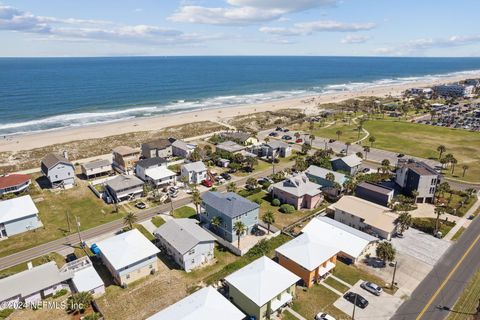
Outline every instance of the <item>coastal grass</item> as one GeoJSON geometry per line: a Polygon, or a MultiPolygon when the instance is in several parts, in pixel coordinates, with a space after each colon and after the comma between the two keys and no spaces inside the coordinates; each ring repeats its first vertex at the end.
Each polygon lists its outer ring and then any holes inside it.
{"type": "Polygon", "coordinates": [[[350,288],[340,282],[331,277],[328,278],[323,281],[323,282],[332,287],[343,293],[347,292],[349,289],[350,288]]]}
{"type": "Polygon", "coordinates": [[[282,312],[281,319],[284,320],[298,320],[294,315],[287,310],[285,310],[282,312]]]}
{"type": "Polygon", "coordinates": [[[460,228],[454,235],[451,240],[454,241],[458,240],[463,233],[466,229],[465,227],[460,227],[460,228]]]}
{"type": "Polygon", "coordinates": [[[179,208],[178,208],[173,211],[172,216],[175,218],[195,218],[196,214],[196,210],[188,206],[183,206],[179,208]]]}
{"type": "Polygon", "coordinates": [[[475,319],[474,314],[475,316],[477,306],[480,299],[480,270],[477,270],[476,272],[470,280],[459,299],[457,301],[452,309],[459,312],[450,312],[447,320],[462,320],[475,319]]]}
{"type": "MultiPolygon", "coordinates": [[[[57,253],[53,252],[36,258],[30,261],[34,267],[47,263],[54,260],[59,268],[63,266],[66,262],[64,257],[57,253]]],[[[0,271],[0,279],[20,272],[24,271],[28,269],[27,262],[25,262],[0,271]]]]}
{"type": "Polygon", "coordinates": [[[320,312],[325,312],[333,316],[337,319],[348,319],[347,315],[333,305],[334,303],[339,297],[338,295],[329,289],[321,285],[314,285],[313,287],[303,290],[301,288],[297,288],[296,293],[296,299],[294,299],[292,309],[294,310],[307,319],[314,319],[315,315],[320,312]]]}

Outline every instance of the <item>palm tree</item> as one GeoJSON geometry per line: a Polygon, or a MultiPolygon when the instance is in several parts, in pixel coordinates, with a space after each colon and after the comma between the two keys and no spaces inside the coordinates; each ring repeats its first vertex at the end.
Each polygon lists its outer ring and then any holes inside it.
{"type": "Polygon", "coordinates": [[[238,221],[234,223],[233,229],[237,235],[238,243],[237,247],[240,248],[240,239],[242,234],[246,231],[246,227],[244,223],[242,221],[238,221]]]}
{"type": "Polygon", "coordinates": [[[215,216],[211,219],[210,224],[210,225],[214,227],[217,232],[218,232],[218,228],[222,225],[222,221],[223,222],[221,217],[219,216],[215,216]]]}
{"type": "Polygon", "coordinates": [[[463,167],[462,168],[463,172],[462,177],[464,177],[467,170],[468,170],[469,166],[465,164],[461,166],[463,167]]]}
{"type": "Polygon", "coordinates": [[[129,227],[132,231],[133,228],[133,226],[138,220],[138,218],[136,214],[132,212],[130,212],[124,217],[123,221],[124,225],[129,227]]]}
{"type": "Polygon", "coordinates": [[[265,212],[265,213],[262,217],[262,221],[267,224],[268,230],[268,234],[270,234],[270,228],[271,224],[275,223],[275,216],[273,211],[269,210],[265,212]]]}
{"type": "Polygon", "coordinates": [[[337,140],[339,140],[341,135],[342,135],[342,131],[341,130],[337,130],[336,132],[337,138],[337,140]]]}
{"type": "Polygon", "coordinates": [[[391,242],[385,241],[381,241],[378,245],[376,249],[376,253],[377,257],[384,261],[392,261],[395,259],[396,251],[391,242]]]}
{"type": "Polygon", "coordinates": [[[451,174],[453,175],[454,174],[455,166],[458,162],[456,158],[452,157],[450,160],[450,162],[452,166],[452,170],[451,174]]]}
{"type": "Polygon", "coordinates": [[[440,226],[439,225],[440,216],[445,213],[446,209],[443,207],[438,206],[440,207],[435,207],[434,211],[437,216],[436,219],[435,230],[434,234],[436,234],[439,230],[440,226]]]}
{"type": "Polygon", "coordinates": [[[383,159],[381,163],[383,171],[384,171],[384,173],[388,172],[390,169],[390,161],[387,159],[383,159]]]}
{"type": "Polygon", "coordinates": [[[258,183],[257,179],[253,178],[254,177],[249,177],[246,181],[246,188],[249,189],[255,189],[257,187],[258,183]]]}
{"type": "Polygon", "coordinates": [[[194,189],[192,192],[192,201],[195,206],[198,218],[200,218],[200,206],[202,202],[201,194],[200,193],[197,189],[194,189]]]}
{"type": "Polygon", "coordinates": [[[375,143],[376,139],[374,136],[370,136],[369,139],[368,139],[371,144],[371,147],[373,147],[374,141],[375,143]]]}
{"type": "Polygon", "coordinates": [[[306,155],[312,148],[311,144],[305,143],[303,145],[302,143],[301,152],[306,155]]]}
{"type": "Polygon", "coordinates": [[[442,156],[445,151],[446,151],[446,147],[443,145],[439,145],[437,148],[438,153],[439,151],[439,156],[438,158],[439,160],[442,159],[442,156]]]}
{"type": "Polygon", "coordinates": [[[365,155],[365,160],[367,160],[368,151],[369,153],[370,151],[370,147],[368,146],[364,146],[363,148],[365,155]]]}
{"type": "Polygon", "coordinates": [[[348,155],[348,151],[349,147],[351,144],[351,142],[347,142],[345,143],[346,147],[346,155],[348,155]]]}
{"type": "Polygon", "coordinates": [[[236,192],[237,188],[236,184],[234,182],[230,182],[227,186],[227,188],[226,188],[228,192],[236,192]]]}
{"type": "Polygon", "coordinates": [[[399,233],[402,234],[403,234],[404,231],[409,229],[409,228],[412,224],[412,219],[411,215],[407,212],[402,212],[397,219],[397,221],[396,221],[399,228],[399,233]]]}
{"type": "Polygon", "coordinates": [[[357,137],[357,139],[360,139],[360,135],[363,128],[363,125],[360,123],[357,127],[357,134],[358,132],[357,137]]]}

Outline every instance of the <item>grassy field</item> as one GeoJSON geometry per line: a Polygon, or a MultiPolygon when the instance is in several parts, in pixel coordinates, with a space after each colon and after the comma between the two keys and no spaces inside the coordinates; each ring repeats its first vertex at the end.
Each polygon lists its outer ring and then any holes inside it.
{"type": "Polygon", "coordinates": [[[465,288],[464,291],[458,300],[453,308],[454,311],[459,311],[463,313],[459,313],[451,312],[447,319],[450,320],[472,320],[476,318],[471,314],[475,314],[478,303],[480,299],[480,270],[477,271],[465,288]]]}
{"type": "MultiPolygon", "coordinates": [[[[452,209],[456,209],[455,215],[463,217],[473,205],[476,201],[476,197],[474,196],[470,197],[461,207],[461,203],[466,198],[462,196],[454,193],[447,193],[447,192],[443,194],[443,201],[448,204],[446,205],[452,209]]],[[[439,200],[442,201],[442,199],[439,200]]]]}
{"type": "MultiPolygon", "coordinates": [[[[47,263],[51,261],[55,261],[60,269],[66,262],[64,257],[58,253],[52,252],[52,253],[44,255],[40,257],[31,260],[32,264],[35,267],[47,263]]],[[[24,271],[28,269],[27,262],[25,262],[6,269],[0,271],[0,279],[20,272],[24,271]]]]}
{"type": "MultiPolygon", "coordinates": [[[[420,230],[424,232],[429,234],[433,234],[435,229],[436,219],[437,218],[413,218],[412,221],[412,227],[418,230],[420,230]]],[[[441,218],[440,218],[439,222],[440,226],[440,231],[444,237],[455,225],[455,222],[451,221],[446,221],[441,218]]]]}
{"type": "Polygon", "coordinates": [[[152,233],[149,232],[143,225],[139,224],[134,224],[134,228],[140,231],[147,239],[151,241],[155,239],[155,238],[152,233]]]}
{"type": "Polygon", "coordinates": [[[304,291],[297,287],[296,293],[298,297],[294,300],[292,309],[294,310],[307,319],[313,319],[316,314],[320,312],[325,312],[333,316],[338,319],[345,319],[349,317],[337,308],[333,306],[333,303],[340,297],[329,289],[321,285],[316,285],[304,291]]]}
{"type": "Polygon", "coordinates": [[[468,181],[479,181],[480,179],[480,146],[480,133],[448,128],[417,124],[400,121],[390,121],[374,120],[365,122],[364,126],[376,139],[374,147],[378,148],[425,158],[434,159],[438,159],[438,153],[436,150],[439,145],[444,145],[447,149],[446,153],[452,153],[458,162],[453,176],[450,169],[445,171],[445,175],[455,178],[468,181]],[[469,168],[466,172],[465,177],[462,177],[462,164],[468,164],[469,168]]]}
{"type": "Polygon", "coordinates": [[[164,224],[165,222],[165,221],[162,217],[158,216],[156,216],[152,218],[151,221],[157,228],[164,224]]]}
{"type": "Polygon", "coordinates": [[[349,288],[343,284],[331,277],[330,277],[323,281],[328,285],[329,285],[334,288],[343,293],[347,292],[349,288]]]}
{"type": "Polygon", "coordinates": [[[188,206],[184,206],[174,210],[172,216],[175,218],[194,218],[196,215],[196,210],[188,206]]]}

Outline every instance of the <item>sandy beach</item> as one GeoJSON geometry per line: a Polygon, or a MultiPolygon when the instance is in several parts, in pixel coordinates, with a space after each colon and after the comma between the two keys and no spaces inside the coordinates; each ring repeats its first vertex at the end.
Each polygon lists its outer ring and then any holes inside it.
{"type": "MultiPolygon", "coordinates": [[[[234,107],[202,110],[191,112],[158,116],[84,127],[57,130],[39,133],[19,135],[0,139],[0,152],[28,150],[35,148],[78,140],[99,138],[132,132],[158,130],[166,127],[206,120],[220,122],[225,122],[230,118],[240,115],[246,115],[259,112],[290,108],[302,109],[307,115],[318,111],[317,104],[336,102],[362,96],[373,96],[384,97],[390,95],[395,96],[399,95],[408,88],[417,87],[426,87],[438,84],[464,80],[466,75],[449,77],[434,81],[425,81],[411,82],[407,84],[374,87],[364,90],[326,94],[271,102],[252,105],[245,105],[234,107]]],[[[480,77],[480,74],[469,74],[467,78],[480,77]]]]}

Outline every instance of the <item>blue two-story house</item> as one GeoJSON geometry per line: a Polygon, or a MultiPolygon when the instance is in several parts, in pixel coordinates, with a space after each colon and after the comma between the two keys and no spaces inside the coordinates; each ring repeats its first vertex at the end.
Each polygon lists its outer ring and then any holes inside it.
{"type": "Polygon", "coordinates": [[[202,200],[203,200],[202,207],[204,210],[201,216],[201,221],[209,226],[214,217],[219,217],[221,222],[219,226],[211,226],[210,229],[229,242],[237,241],[237,236],[234,230],[234,226],[237,221],[242,221],[245,225],[247,235],[258,224],[259,214],[259,205],[233,192],[223,193],[209,191],[204,194],[202,200]]]}

